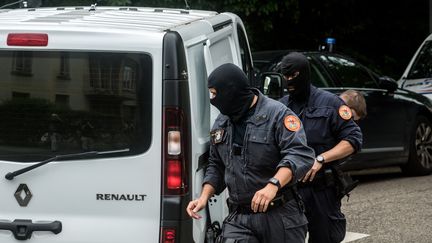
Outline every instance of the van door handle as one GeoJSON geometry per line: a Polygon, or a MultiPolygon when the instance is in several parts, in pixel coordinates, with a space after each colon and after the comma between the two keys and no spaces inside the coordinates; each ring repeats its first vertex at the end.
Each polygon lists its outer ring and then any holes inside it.
{"type": "Polygon", "coordinates": [[[54,221],[50,223],[32,223],[32,220],[17,219],[12,222],[0,222],[0,230],[8,230],[12,232],[16,240],[26,240],[30,239],[34,231],[50,231],[55,234],[61,233],[62,229],[62,223],[59,221],[54,221]]]}

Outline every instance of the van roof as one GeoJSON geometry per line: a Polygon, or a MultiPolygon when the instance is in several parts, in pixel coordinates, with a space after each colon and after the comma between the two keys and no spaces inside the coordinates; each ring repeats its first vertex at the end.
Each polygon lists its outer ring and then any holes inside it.
{"type": "Polygon", "coordinates": [[[29,26],[36,25],[40,27],[41,25],[59,28],[98,28],[133,29],[160,32],[193,22],[199,20],[208,18],[217,15],[217,12],[196,10],[173,9],[161,8],[131,7],[97,7],[92,11],[93,7],[59,7],[55,8],[43,8],[21,9],[12,10],[10,9],[4,9],[0,10],[0,26],[29,26]]]}

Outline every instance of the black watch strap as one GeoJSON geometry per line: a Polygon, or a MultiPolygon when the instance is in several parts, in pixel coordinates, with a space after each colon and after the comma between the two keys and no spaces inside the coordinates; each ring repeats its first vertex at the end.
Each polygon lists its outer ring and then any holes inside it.
{"type": "Polygon", "coordinates": [[[278,179],[273,177],[269,179],[268,182],[269,183],[270,183],[277,186],[279,190],[281,187],[281,185],[278,179]]]}

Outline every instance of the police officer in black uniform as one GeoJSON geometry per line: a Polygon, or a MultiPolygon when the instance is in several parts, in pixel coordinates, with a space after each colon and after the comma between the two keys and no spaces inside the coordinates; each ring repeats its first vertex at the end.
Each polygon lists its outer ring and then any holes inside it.
{"type": "Polygon", "coordinates": [[[340,242],[344,239],[346,230],[346,220],[344,215],[341,211],[341,197],[337,195],[338,185],[335,169],[342,159],[360,150],[362,142],[362,134],[360,129],[353,120],[351,111],[337,95],[318,89],[311,84],[310,69],[309,63],[306,57],[300,53],[293,52],[283,58],[280,65],[280,69],[288,85],[288,95],[279,100],[298,115],[303,123],[308,145],[314,149],[316,156],[313,166],[299,184],[299,190],[306,205],[306,214],[308,221],[309,243],[333,243],[340,242]]]}
{"type": "Polygon", "coordinates": [[[305,242],[307,220],[303,212],[303,206],[294,187],[298,179],[302,178],[311,167],[314,160],[314,154],[312,149],[306,145],[305,134],[300,121],[297,116],[284,105],[264,96],[257,90],[250,87],[249,82],[243,71],[233,64],[224,64],[213,71],[208,79],[211,103],[222,112],[215,121],[211,134],[211,140],[209,164],[206,170],[201,196],[197,199],[190,202],[187,208],[188,215],[196,219],[201,218],[198,212],[205,207],[210,197],[214,194],[220,194],[227,186],[230,197],[228,201],[230,213],[223,223],[220,242],[259,243],[305,242]]]}

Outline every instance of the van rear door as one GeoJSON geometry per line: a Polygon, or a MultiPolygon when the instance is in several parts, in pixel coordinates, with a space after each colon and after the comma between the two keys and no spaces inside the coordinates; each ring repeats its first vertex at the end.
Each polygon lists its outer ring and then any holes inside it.
{"type": "Polygon", "coordinates": [[[153,66],[151,54],[132,52],[84,52],[67,50],[53,51],[18,47],[0,50],[0,207],[0,242],[9,243],[24,240],[34,243],[145,242],[159,242],[161,177],[160,125],[153,124],[161,118],[153,119],[152,90],[153,66]],[[5,174],[51,159],[54,161],[6,180],[5,174]],[[153,132],[153,125],[159,129],[153,132]],[[64,154],[66,158],[56,157],[64,154]]]}
{"type": "MultiPolygon", "coordinates": [[[[233,30],[232,25],[229,25],[209,35],[208,36],[208,40],[206,41],[206,45],[204,45],[204,55],[206,67],[207,75],[209,75],[216,68],[223,64],[228,63],[233,63],[240,66],[236,50],[236,46],[234,41],[233,30]]],[[[213,106],[211,106],[211,112],[210,121],[211,127],[219,112],[214,106],[213,106]]]]}
{"type": "MultiPolygon", "coordinates": [[[[204,46],[204,57],[206,66],[207,76],[216,68],[225,63],[233,63],[240,66],[234,38],[232,25],[229,25],[209,35],[205,45],[204,46]]],[[[223,222],[226,215],[228,215],[228,209],[225,202],[228,195],[227,189],[219,195],[213,197],[210,201],[209,207],[211,219],[213,221],[223,222]]],[[[220,112],[214,106],[210,105],[210,128],[213,124],[220,112]]]]}

